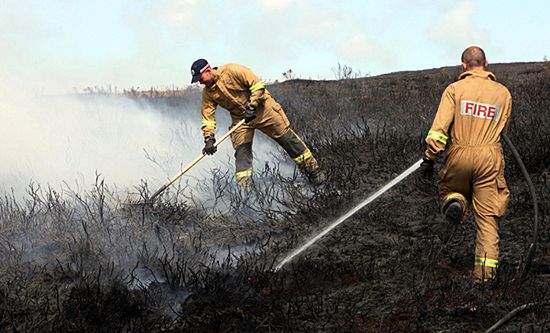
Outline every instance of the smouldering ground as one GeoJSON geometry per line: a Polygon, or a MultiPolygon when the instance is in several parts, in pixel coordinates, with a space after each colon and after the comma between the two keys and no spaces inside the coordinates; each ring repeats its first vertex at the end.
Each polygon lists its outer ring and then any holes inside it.
{"type": "MultiPolygon", "coordinates": [[[[522,278],[517,274],[532,236],[532,207],[526,183],[507,149],[506,173],[512,194],[509,212],[502,220],[502,264],[497,281],[479,286],[471,282],[475,231],[471,215],[445,242],[440,239],[450,233],[438,216],[439,206],[435,185],[411,176],[327,235],[279,272],[272,269],[286,254],[410,166],[420,156],[422,141],[437,107],[440,92],[453,80],[457,70],[452,68],[331,82],[293,81],[269,87],[328,173],[328,182],[320,188],[309,187],[299,175],[280,174],[275,160],[259,161],[255,191],[246,194],[236,188],[230,172],[214,171],[205,190],[212,200],[200,201],[195,188],[172,188],[152,207],[129,207],[99,179],[95,187],[75,198],[46,190],[33,191],[24,201],[7,196],[0,199],[0,276],[0,331],[27,332],[180,332],[484,332],[511,310],[523,304],[533,304],[506,324],[500,331],[517,332],[544,332],[549,330],[550,270],[549,224],[550,182],[548,175],[550,160],[550,119],[541,111],[550,109],[550,70],[546,63],[496,65],[495,74],[510,87],[515,102],[509,135],[520,151],[536,188],[540,206],[539,246],[529,274],[522,278]]],[[[177,106],[192,97],[162,96],[162,100],[151,98],[143,102],[177,106]]],[[[151,194],[142,187],[142,195],[151,194]]]]}

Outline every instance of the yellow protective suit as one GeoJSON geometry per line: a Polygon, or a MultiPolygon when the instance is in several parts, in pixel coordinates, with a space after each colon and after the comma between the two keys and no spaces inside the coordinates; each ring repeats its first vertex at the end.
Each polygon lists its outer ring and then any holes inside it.
{"type": "Polygon", "coordinates": [[[301,171],[312,181],[319,173],[319,168],[316,160],[301,139],[291,130],[289,121],[284,111],[267,90],[263,82],[247,67],[236,64],[228,64],[214,68],[218,71],[216,81],[211,87],[205,87],[203,91],[201,112],[202,116],[202,129],[204,138],[215,135],[216,125],[215,112],[218,105],[224,108],[230,112],[233,126],[243,118],[246,105],[251,103],[256,109],[256,118],[247,124],[241,126],[230,136],[235,150],[236,166],[236,171],[235,175],[238,183],[246,185],[250,184],[252,173],[252,143],[255,129],[258,129],[279,143],[296,163],[301,171]]]}
{"type": "Polygon", "coordinates": [[[427,147],[424,155],[433,160],[444,150],[450,135],[451,142],[444,165],[440,172],[439,191],[443,201],[443,210],[452,200],[458,200],[466,209],[468,201],[472,202],[477,227],[475,256],[474,279],[478,281],[492,279],[498,266],[499,252],[498,218],[505,213],[509,200],[509,192],[504,175],[504,158],[500,138],[501,133],[506,130],[511,111],[512,99],[508,89],[496,81],[495,75],[491,72],[476,70],[462,73],[458,81],[448,86],[444,92],[434,121],[426,139],[427,147]]]}

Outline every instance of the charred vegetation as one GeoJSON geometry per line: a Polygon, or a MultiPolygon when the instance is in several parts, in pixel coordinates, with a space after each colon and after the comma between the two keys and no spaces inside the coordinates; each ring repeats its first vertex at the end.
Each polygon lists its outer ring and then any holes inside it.
{"type": "MultiPolygon", "coordinates": [[[[512,194],[508,214],[501,220],[501,267],[496,281],[476,286],[469,277],[473,262],[475,228],[472,215],[449,238],[438,219],[439,205],[435,183],[427,183],[411,176],[315,244],[302,255],[276,273],[272,268],[291,250],[403,171],[419,158],[425,136],[437,108],[441,92],[459,74],[456,67],[332,81],[293,80],[268,87],[286,111],[294,127],[316,155],[329,180],[320,187],[310,187],[296,171],[290,178],[278,173],[278,160],[286,157],[277,151],[271,161],[260,161],[252,191],[246,193],[235,185],[231,170],[214,170],[201,188],[190,189],[184,181],[169,189],[151,206],[129,209],[98,174],[95,185],[84,194],[67,188],[63,194],[31,183],[24,201],[5,194],[0,203],[0,331],[13,332],[395,332],[483,332],[519,305],[530,304],[504,327],[510,332],[547,332],[550,328],[549,306],[550,300],[550,116],[550,69],[545,63],[497,64],[490,68],[510,90],[514,100],[509,136],[518,149],[536,187],[541,213],[539,244],[530,273],[522,280],[517,273],[532,235],[532,205],[526,183],[510,153],[506,153],[506,175],[512,194]],[[195,196],[199,190],[209,193],[208,205],[195,196]]],[[[174,115],[183,102],[198,106],[198,92],[183,94],[157,94],[134,96],[142,102],[160,105],[174,115]]],[[[136,187],[142,198],[152,193],[145,183],[136,187]]]]}

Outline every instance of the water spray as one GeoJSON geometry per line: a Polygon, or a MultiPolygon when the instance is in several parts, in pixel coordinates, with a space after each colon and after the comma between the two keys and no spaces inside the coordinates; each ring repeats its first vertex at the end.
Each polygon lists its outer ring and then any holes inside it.
{"type": "Polygon", "coordinates": [[[318,234],[303,245],[292,252],[288,255],[276,266],[275,271],[279,270],[294,258],[336,227],[374,200],[400,182],[409,175],[418,169],[423,160],[421,158],[405,171],[383,187],[359,204],[353,208],[318,234]]]}

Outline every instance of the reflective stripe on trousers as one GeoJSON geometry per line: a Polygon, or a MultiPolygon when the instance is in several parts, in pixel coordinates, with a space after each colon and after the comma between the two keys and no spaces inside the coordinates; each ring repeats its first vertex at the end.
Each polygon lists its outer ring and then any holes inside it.
{"type": "Polygon", "coordinates": [[[252,142],[242,144],[236,147],[235,152],[235,157],[236,161],[235,165],[236,167],[236,171],[235,176],[238,182],[242,180],[243,178],[252,176],[253,153],[252,152],[252,142]]]}
{"type": "MultiPolygon", "coordinates": [[[[290,129],[285,134],[280,137],[274,139],[287,153],[295,162],[298,166],[300,171],[306,174],[310,174],[318,169],[318,165],[311,152],[300,138],[296,134],[295,132],[290,129]]],[[[236,168],[236,177],[238,181],[247,177],[252,177],[253,161],[252,141],[240,145],[235,148],[236,168]]]]}
{"type": "Polygon", "coordinates": [[[240,171],[236,172],[235,175],[237,182],[241,182],[244,178],[248,178],[252,176],[252,169],[246,169],[248,170],[240,171]]]}
{"type": "Polygon", "coordinates": [[[313,156],[312,155],[311,150],[307,149],[306,150],[304,153],[293,159],[297,165],[301,165],[305,161],[313,156]]]}
{"type": "Polygon", "coordinates": [[[475,265],[478,266],[482,266],[494,268],[497,268],[499,264],[499,261],[496,259],[492,259],[484,257],[476,257],[475,260],[475,265]]]}

